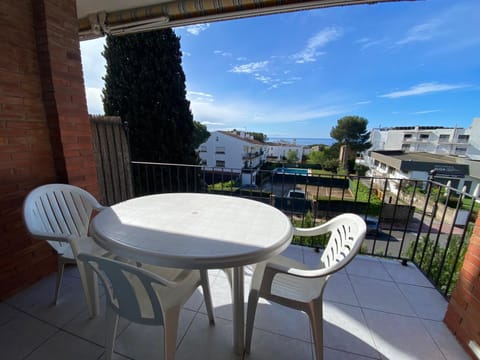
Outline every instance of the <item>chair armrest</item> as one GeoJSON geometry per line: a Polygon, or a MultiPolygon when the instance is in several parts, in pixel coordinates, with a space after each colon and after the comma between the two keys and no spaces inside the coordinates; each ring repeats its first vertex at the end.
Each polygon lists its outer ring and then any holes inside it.
{"type": "Polygon", "coordinates": [[[305,228],[301,228],[295,227],[294,230],[294,235],[301,236],[315,236],[327,233],[330,231],[330,225],[328,222],[315,227],[305,228]]]}
{"type": "Polygon", "coordinates": [[[277,274],[281,273],[292,276],[302,278],[315,278],[324,277],[333,273],[337,271],[336,267],[334,266],[327,269],[316,269],[308,270],[293,268],[280,264],[276,263],[267,263],[264,274],[264,280],[268,275],[270,282],[277,274]]]}
{"type": "Polygon", "coordinates": [[[32,237],[37,239],[55,241],[69,243],[74,239],[74,236],[70,235],[61,234],[57,234],[45,232],[37,232],[33,233],[29,231],[29,233],[32,237]]]}

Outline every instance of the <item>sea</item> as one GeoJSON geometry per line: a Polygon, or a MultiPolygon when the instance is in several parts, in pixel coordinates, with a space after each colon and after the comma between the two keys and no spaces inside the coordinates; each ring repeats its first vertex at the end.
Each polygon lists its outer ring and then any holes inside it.
{"type": "Polygon", "coordinates": [[[308,145],[312,145],[323,144],[329,146],[336,142],[335,141],[335,140],[331,138],[299,138],[277,137],[270,137],[266,140],[272,142],[284,142],[293,143],[294,140],[296,140],[296,144],[304,146],[308,145]]]}

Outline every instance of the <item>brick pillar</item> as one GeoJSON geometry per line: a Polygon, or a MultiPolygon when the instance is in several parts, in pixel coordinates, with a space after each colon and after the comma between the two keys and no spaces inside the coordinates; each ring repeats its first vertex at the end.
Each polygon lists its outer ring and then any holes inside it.
{"type": "Polygon", "coordinates": [[[478,215],[474,228],[467,250],[462,268],[460,272],[458,280],[451,297],[444,321],[449,328],[472,358],[476,358],[469,346],[469,342],[473,341],[480,345],[480,217],[478,215]]]}
{"type": "Polygon", "coordinates": [[[75,0],[37,0],[32,2],[34,13],[34,27],[36,36],[43,100],[50,133],[54,162],[59,181],[79,186],[98,196],[98,188],[91,130],[86,103],[79,42],[75,0]]]}
{"type": "Polygon", "coordinates": [[[89,121],[87,112],[78,37],[75,0],[0,0],[0,7],[0,299],[5,298],[56,270],[56,255],[46,242],[32,239],[25,232],[21,213],[23,201],[28,192],[38,185],[55,182],[66,182],[83,187],[97,196],[98,190],[89,121]]]}

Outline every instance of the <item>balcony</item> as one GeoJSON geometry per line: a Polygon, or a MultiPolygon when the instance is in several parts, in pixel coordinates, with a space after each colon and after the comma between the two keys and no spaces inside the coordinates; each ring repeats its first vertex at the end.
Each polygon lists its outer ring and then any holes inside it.
{"type": "MultiPolygon", "coordinates": [[[[324,296],[324,359],[453,359],[460,360],[469,358],[442,321],[448,303],[414,265],[403,266],[397,261],[360,255],[344,269],[331,278],[324,296]]],[[[69,267],[66,272],[58,306],[51,305],[55,281],[55,273],[0,304],[1,321],[0,330],[3,359],[103,359],[104,323],[104,309],[99,317],[89,320],[76,267],[69,267]]],[[[199,289],[185,305],[181,313],[177,342],[176,359],[313,359],[313,346],[307,315],[263,300],[258,306],[251,355],[235,356],[232,345],[232,318],[230,288],[223,272],[215,270],[210,272],[213,299],[216,315],[216,326],[210,327],[199,289]]],[[[141,326],[120,320],[115,349],[115,359],[161,359],[163,346],[162,327],[141,326]]],[[[292,245],[285,251],[285,255],[313,265],[319,256],[314,249],[292,245]]],[[[252,268],[246,267],[246,302],[252,268]]],[[[101,305],[105,300],[102,294],[101,305]]]]}

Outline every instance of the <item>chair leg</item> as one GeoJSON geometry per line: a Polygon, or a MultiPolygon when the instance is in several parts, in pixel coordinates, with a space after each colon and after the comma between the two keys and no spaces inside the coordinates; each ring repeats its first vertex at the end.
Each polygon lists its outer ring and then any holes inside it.
{"type": "Polygon", "coordinates": [[[233,269],[231,268],[226,268],[222,269],[227,277],[227,278],[229,282],[231,290],[233,287],[233,269]]]}
{"type": "Polygon", "coordinates": [[[65,262],[61,255],[57,255],[57,271],[56,286],[53,303],[56,305],[58,301],[59,291],[62,283],[64,270],[65,262]]]}
{"type": "Polygon", "coordinates": [[[250,353],[252,336],[253,332],[253,327],[255,318],[256,310],[259,298],[259,294],[258,290],[254,289],[250,291],[249,296],[247,310],[246,328],[245,343],[245,351],[248,355],[250,353]]]}
{"type": "Polygon", "coordinates": [[[308,313],[310,320],[311,326],[315,347],[316,360],[322,360],[323,358],[323,305],[321,301],[319,302],[314,302],[310,304],[308,313]]]}
{"type": "Polygon", "coordinates": [[[82,261],[77,261],[77,266],[79,271],[82,284],[87,305],[89,312],[90,317],[96,317],[99,313],[99,305],[98,284],[97,275],[89,266],[85,266],[82,261]]]}
{"type": "Polygon", "coordinates": [[[165,312],[164,317],[164,360],[174,360],[176,351],[176,343],[178,328],[178,323],[180,310],[180,306],[176,306],[165,312]]]}
{"type": "Polygon", "coordinates": [[[117,327],[119,318],[117,313],[107,304],[106,315],[106,322],[105,345],[105,349],[106,353],[105,354],[106,360],[110,360],[112,359],[115,342],[117,327]]]}
{"type": "Polygon", "coordinates": [[[215,318],[212,301],[211,293],[209,284],[208,271],[206,270],[200,270],[201,279],[201,283],[204,295],[204,299],[207,312],[211,326],[215,324],[215,318]]]}

